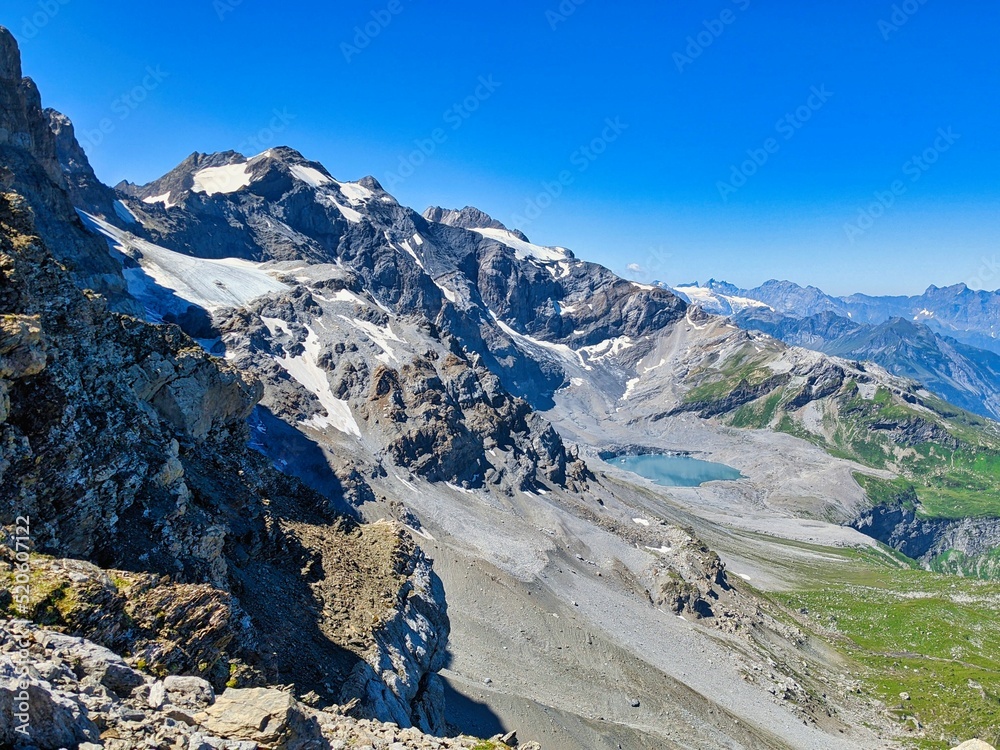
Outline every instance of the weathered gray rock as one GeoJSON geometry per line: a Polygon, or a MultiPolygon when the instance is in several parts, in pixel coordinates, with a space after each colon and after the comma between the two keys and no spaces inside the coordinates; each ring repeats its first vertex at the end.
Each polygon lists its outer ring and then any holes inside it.
{"type": "MultiPolygon", "coordinates": [[[[0,31],[0,181],[0,451],[0,524],[13,524],[15,514],[31,516],[34,550],[74,561],[38,560],[35,569],[53,589],[70,593],[57,608],[36,601],[37,615],[75,635],[91,636],[130,655],[136,665],[166,673],[197,674],[215,684],[260,684],[287,674],[328,702],[340,695],[343,679],[371,653],[376,661],[402,632],[375,632],[404,608],[422,557],[393,530],[368,533],[251,448],[246,418],[262,394],[259,382],[208,354],[174,325],[153,325],[128,313],[145,311],[115,302],[114,279],[124,291],[122,269],[104,241],[87,234],[71,205],[57,157],[60,150],[72,180],[90,179],[66,118],[43,112],[37,90],[20,75],[16,44],[5,28],[0,31]],[[116,570],[115,580],[81,561],[97,562],[116,570]],[[336,614],[319,602],[337,599],[336,614]],[[371,589],[363,601],[357,591],[359,583],[371,589]]],[[[142,678],[118,657],[66,640],[57,649],[78,650],[84,674],[79,684],[87,706],[103,712],[142,685],[142,678]]],[[[436,659],[430,646],[405,664],[401,706],[412,712],[409,699],[436,659]]],[[[163,706],[182,712],[208,701],[204,686],[173,689],[164,682],[163,706]]],[[[283,159],[267,157],[256,164],[270,191],[291,185],[290,169],[283,159]]],[[[438,627],[445,626],[442,594],[413,598],[438,627]]],[[[6,545],[0,555],[0,578],[10,579],[13,569],[6,545]]],[[[448,630],[439,628],[433,635],[443,644],[448,630]]],[[[143,688],[141,703],[147,708],[151,691],[143,688]]],[[[10,597],[0,603],[10,615],[10,597]]]]}
{"type": "Polygon", "coordinates": [[[263,688],[231,689],[220,695],[214,704],[194,717],[205,731],[225,739],[246,739],[256,743],[263,750],[302,750],[324,746],[318,722],[306,715],[292,696],[281,691],[263,688]]]}
{"type": "Polygon", "coordinates": [[[163,682],[166,701],[177,707],[201,709],[212,705],[215,700],[215,693],[210,683],[202,678],[191,676],[176,676],[172,675],[166,677],[163,682]]]}
{"type": "Polygon", "coordinates": [[[82,673],[98,684],[102,685],[120,697],[128,697],[134,689],[145,683],[145,676],[128,666],[122,658],[113,652],[84,639],[48,632],[39,640],[44,647],[61,651],[71,651],[82,673]]]}
{"type": "Polygon", "coordinates": [[[141,315],[142,309],[128,295],[120,264],[110,256],[104,243],[81,231],[82,225],[66,192],[66,184],[58,158],[55,135],[49,126],[49,118],[43,110],[38,90],[31,78],[22,78],[17,42],[6,28],[0,27],[0,140],[0,178],[7,188],[15,190],[25,197],[34,213],[35,229],[60,261],[66,265],[79,285],[104,294],[114,309],[141,315]]]}
{"type": "Polygon", "coordinates": [[[7,747],[23,744],[34,744],[42,750],[55,750],[86,741],[98,742],[100,735],[98,728],[89,718],[86,709],[81,702],[54,689],[49,683],[37,680],[7,677],[0,679],[0,745],[7,747]]]}

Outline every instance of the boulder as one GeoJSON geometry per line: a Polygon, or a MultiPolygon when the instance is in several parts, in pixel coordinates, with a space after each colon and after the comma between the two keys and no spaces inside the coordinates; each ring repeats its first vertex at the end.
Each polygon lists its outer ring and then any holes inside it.
{"type": "Polygon", "coordinates": [[[234,689],[230,688],[218,697],[214,704],[194,717],[206,733],[227,739],[241,739],[256,742],[261,750],[302,750],[326,747],[318,722],[289,694],[279,690],[262,688],[234,689]]]}
{"type": "Polygon", "coordinates": [[[210,683],[202,678],[191,676],[169,676],[164,679],[164,684],[168,700],[171,704],[181,707],[192,707],[203,708],[215,703],[215,693],[210,683]]]}

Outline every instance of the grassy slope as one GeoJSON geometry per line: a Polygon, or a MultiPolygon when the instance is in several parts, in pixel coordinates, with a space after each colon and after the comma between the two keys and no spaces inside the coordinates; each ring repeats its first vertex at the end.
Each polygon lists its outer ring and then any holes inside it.
{"type": "MultiPolygon", "coordinates": [[[[728,412],[721,419],[736,427],[780,430],[808,440],[828,450],[833,455],[854,460],[866,466],[893,471],[908,479],[919,501],[919,512],[931,518],[1000,517],[1000,435],[996,423],[954,407],[927,393],[879,386],[867,399],[849,374],[837,391],[811,404],[815,419],[807,423],[800,409],[791,408],[790,403],[802,391],[802,383],[794,380],[728,412]],[[816,424],[815,413],[820,414],[821,424],[816,424]]],[[[748,344],[721,361],[711,361],[689,374],[685,404],[705,405],[724,400],[741,386],[763,384],[775,373],[766,365],[777,353],[748,344]]]]}
{"type": "MultiPolygon", "coordinates": [[[[857,665],[857,674],[868,697],[881,702],[907,739],[904,746],[930,750],[949,748],[975,736],[1000,745],[1000,627],[1000,583],[958,578],[920,570],[913,562],[888,549],[876,550],[813,548],[822,554],[814,563],[799,563],[793,577],[800,583],[791,591],[761,595],[784,607],[797,624],[830,643],[857,665]]],[[[790,542],[793,546],[814,547],[790,542]]]]}

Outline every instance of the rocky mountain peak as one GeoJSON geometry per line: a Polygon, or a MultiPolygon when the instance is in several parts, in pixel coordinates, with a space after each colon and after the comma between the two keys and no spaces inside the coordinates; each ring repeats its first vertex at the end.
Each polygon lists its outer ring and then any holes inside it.
{"type": "Polygon", "coordinates": [[[441,207],[429,207],[424,211],[423,216],[426,220],[445,225],[467,229],[497,229],[507,231],[526,243],[530,240],[517,229],[512,230],[479,209],[471,206],[467,206],[461,209],[445,209],[441,207]]]}
{"type": "Polygon", "coordinates": [[[87,156],[77,139],[72,121],[66,115],[48,107],[43,112],[54,135],[57,155],[72,202],[76,206],[85,206],[97,209],[103,214],[109,216],[115,213],[114,201],[115,197],[113,192],[100,182],[90,164],[87,156]]]}
{"type": "Polygon", "coordinates": [[[7,28],[0,26],[0,80],[11,81],[20,81],[22,77],[21,65],[19,48],[16,40],[7,28]]]}
{"type": "Polygon", "coordinates": [[[118,311],[139,312],[139,307],[128,297],[120,265],[108,254],[106,244],[84,233],[66,190],[66,181],[57,154],[57,136],[50,127],[49,117],[42,108],[39,91],[31,79],[21,77],[21,65],[18,45],[8,30],[0,27],[0,161],[6,174],[5,187],[23,196],[33,213],[35,230],[61,262],[68,268],[79,285],[102,293],[118,311]]]}

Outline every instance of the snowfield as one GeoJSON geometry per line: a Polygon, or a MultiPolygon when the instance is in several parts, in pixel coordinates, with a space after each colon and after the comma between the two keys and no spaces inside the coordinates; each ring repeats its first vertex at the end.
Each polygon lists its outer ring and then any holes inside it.
{"type": "Polygon", "coordinates": [[[330,184],[334,180],[314,168],[301,165],[293,165],[289,168],[294,177],[317,189],[327,184],[330,184]]]}
{"type": "Polygon", "coordinates": [[[238,307],[267,294],[289,290],[288,286],[274,278],[257,263],[233,258],[213,260],[193,257],[172,251],[136,237],[84,212],[80,212],[84,222],[105,236],[110,243],[125,254],[138,253],[140,269],[124,269],[130,292],[140,299],[149,298],[152,284],[171,290],[184,301],[208,310],[227,307],[238,307]]]}
{"type": "Polygon", "coordinates": [[[251,176],[249,172],[247,163],[242,163],[223,166],[206,168],[195,173],[192,192],[203,193],[210,196],[221,193],[226,194],[233,193],[249,185],[251,181],[251,176]]]}
{"type": "Polygon", "coordinates": [[[568,252],[565,248],[555,247],[545,247],[521,240],[508,230],[485,228],[474,228],[473,231],[487,238],[495,240],[514,250],[517,258],[521,260],[532,258],[543,261],[549,262],[566,261],[569,257],[568,252]]]}

